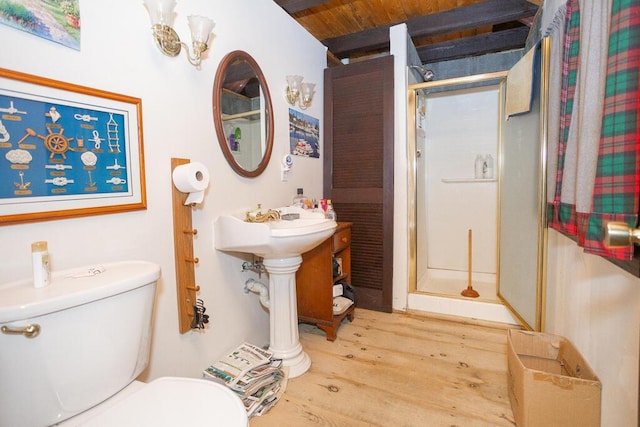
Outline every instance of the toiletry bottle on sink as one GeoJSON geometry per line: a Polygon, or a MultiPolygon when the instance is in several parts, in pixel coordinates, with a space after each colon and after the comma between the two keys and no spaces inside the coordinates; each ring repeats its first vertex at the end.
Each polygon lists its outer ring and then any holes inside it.
{"type": "Polygon", "coordinates": [[[293,200],[292,206],[303,208],[305,208],[305,204],[306,198],[303,193],[303,188],[297,188],[297,193],[293,200]]]}
{"type": "Polygon", "coordinates": [[[327,199],[326,204],[325,218],[337,221],[337,216],[332,204],[331,199],[327,199]]]}

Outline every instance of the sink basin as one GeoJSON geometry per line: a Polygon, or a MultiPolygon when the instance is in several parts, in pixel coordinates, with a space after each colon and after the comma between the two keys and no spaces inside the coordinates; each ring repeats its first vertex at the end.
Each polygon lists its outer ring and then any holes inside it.
{"type": "Polygon", "coordinates": [[[302,261],[301,255],[317,246],[332,235],[337,225],[336,221],[326,219],[323,213],[317,213],[295,207],[286,207],[278,209],[282,214],[298,214],[300,219],[275,221],[260,223],[250,223],[244,221],[246,213],[238,213],[234,215],[224,215],[217,218],[214,225],[215,248],[222,251],[250,253],[263,258],[264,267],[269,275],[270,348],[274,358],[282,359],[282,364],[289,369],[289,378],[294,378],[303,374],[309,369],[311,362],[309,357],[303,350],[299,341],[296,288],[296,272],[302,261]]]}
{"type": "Polygon", "coordinates": [[[313,212],[295,207],[285,207],[277,209],[283,214],[294,213],[301,215],[299,219],[289,220],[282,220],[260,223],[250,223],[244,221],[245,213],[218,216],[214,225],[214,231],[215,249],[226,251],[250,253],[265,258],[288,258],[298,256],[314,248],[332,235],[337,225],[335,221],[326,219],[322,213],[313,212]]]}

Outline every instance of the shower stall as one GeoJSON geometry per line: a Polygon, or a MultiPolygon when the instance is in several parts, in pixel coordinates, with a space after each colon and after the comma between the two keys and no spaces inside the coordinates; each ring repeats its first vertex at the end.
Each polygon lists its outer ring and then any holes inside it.
{"type": "Polygon", "coordinates": [[[473,289],[472,297],[487,302],[497,302],[498,212],[500,153],[500,118],[502,114],[502,85],[504,73],[493,73],[487,75],[433,82],[414,92],[413,104],[415,113],[413,154],[415,202],[415,292],[466,299],[461,292],[473,289]]]}
{"type": "Polygon", "coordinates": [[[548,65],[550,41],[545,38],[508,71],[480,74],[408,85],[407,133],[408,179],[408,287],[407,306],[411,309],[509,323],[519,323],[528,329],[542,330],[544,325],[545,278],[546,274],[546,181],[549,74],[548,65]],[[514,100],[523,100],[522,109],[514,111],[514,100]],[[470,297],[469,288],[479,294],[470,297]]]}
{"type": "Polygon", "coordinates": [[[418,221],[416,230],[417,248],[417,291],[457,296],[470,285],[482,299],[496,300],[497,202],[498,151],[500,92],[498,84],[417,95],[417,113],[421,116],[416,133],[416,192],[418,221]]]}

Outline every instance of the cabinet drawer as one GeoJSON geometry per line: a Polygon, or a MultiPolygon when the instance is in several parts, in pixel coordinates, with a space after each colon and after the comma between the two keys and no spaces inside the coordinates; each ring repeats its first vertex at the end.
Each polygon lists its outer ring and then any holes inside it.
{"type": "Polygon", "coordinates": [[[338,252],[342,250],[350,245],[351,237],[351,232],[350,228],[348,228],[337,232],[333,235],[332,242],[332,250],[334,253],[338,252]]]}

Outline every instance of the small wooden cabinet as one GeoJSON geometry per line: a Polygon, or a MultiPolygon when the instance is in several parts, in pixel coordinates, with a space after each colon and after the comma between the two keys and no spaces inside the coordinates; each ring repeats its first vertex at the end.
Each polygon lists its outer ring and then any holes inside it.
{"type": "Polygon", "coordinates": [[[327,335],[327,340],[334,341],[340,324],[345,317],[353,321],[355,305],[351,305],[345,312],[339,315],[333,315],[333,285],[342,280],[351,283],[351,223],[339,222],[334,234],[317,247],[302,255],[303,261],[296,274],[297,305],[299,322],[314,324],[319,328],[325,331],[327,335]],[[333,277],[333,256],[342,260],[342,274],[333,277]]]}

